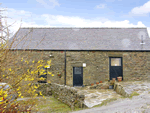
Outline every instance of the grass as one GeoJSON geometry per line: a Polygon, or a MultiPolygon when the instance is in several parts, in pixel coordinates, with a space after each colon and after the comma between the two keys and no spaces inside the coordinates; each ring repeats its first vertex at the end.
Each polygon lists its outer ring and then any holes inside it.
{"type": "Polygon", "coordinates": [[[124,99],[128,97],[123,96],[119,97],[122,98],[124,99]]]}
{"type": "Polygon", "coordinates": [[[111,99],[107,99],[103,101],[102,102],[102,103],[98,105],[93,106],[95,107],[100,107],[104,105],[106,105],[111,102],[117,100],[117,98],[109,98],[111,99]]]}
{"type": "Polygon", "coordinates": [[[140,94],[136,92],[133,92],[130,96],[129,98],[132,98],[134,96],[138,96],[140,94]]]}
{"type": "MultiPolygon", "coordinates": [[[[45,99],[41,97],[41,99],[37,100],[39,99],[35,99],[33,100],[37,103],[37,107],[35,107],[31,110],[34,111],[31,113],[34,113],[36,111],[44,113],[68,113],[72,111],[76,111],[85,109],[89,109],[87,108],[76,108],[73,110],[67,105],[59,101],[52,96],[48,97],[45,98],[47,99],[45,99]],[[36,109],[37,108],[39,109],[36,109]]],[[[24,103],[23,100],[22,103],[24,103]]],[[[32,101],[31,99],[30,101],[32,101]]]]}
{"type": "Polygon", "coordinates": [[[128,97],[122,96],[119,98],[132,98],[134,96],[138,96],[140,94],[138,93],[134,91],[135,92],[131,92],[133,93],[128,97]]]}
{"type": "MultiPolygon", "coordinates": [[[[86,109],[90,109],[88,108],[76,108],[73,110],[67,105],[59,101],[52,96],[48,97],[45,98],[47,99],[45,99],[41,97],[41,99],[34,99],[34,100],[37,104],[37,107],[35,107],[32,109],[33,111],[37,110],[36,108],[38,108],[39,113],[40,112],[45,113],[68,113],[72,111],[76,111],[86,109]]],[[[104,105],[106,105],[111,102],[117,100],[117,98],[111,98],[107,99],[103,101],[102,102],[101,104],[93,106],[96,107],[100,107],[104,105]]],[[[133,92],[129,98],[133,98],[131,97],[139,95],[137,92],[133,92]]],[[[25,102],[23,101],[19,101],[24,104],[25,102]]],[[[122,96],[121,96],[120,98],[127,98],[122,96]]],[[[32,101],[33,101],[33,100],[29,100],[32,101]]]]}
{"type": "Polygon", "coordinates": [[[134,91],[135,92],[131,92],[133,93],[128,97],[121,96],[120,98],[132,98],[134,96],[138,96],[140,94],[138,93],[134,91]]]}

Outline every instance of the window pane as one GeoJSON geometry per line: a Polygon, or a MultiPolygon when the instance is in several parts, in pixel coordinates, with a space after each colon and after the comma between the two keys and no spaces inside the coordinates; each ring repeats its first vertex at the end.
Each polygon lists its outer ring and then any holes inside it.
{"type": "Polygon", "coordinates": [[[42,68],[39,70],[39,74],[41,75],[45,74],[43,75],[47,74],[46,68],[42,68]]]}
{"type": "Polygon", "coordinates": [[[111,66],[121,66],[121,58],[111,58],[111,66]]]}
{"type": "Polygon", "coordinates": [[[75,67],[75,74],[81,74],[81,68],[79,67],[75,67]]]}

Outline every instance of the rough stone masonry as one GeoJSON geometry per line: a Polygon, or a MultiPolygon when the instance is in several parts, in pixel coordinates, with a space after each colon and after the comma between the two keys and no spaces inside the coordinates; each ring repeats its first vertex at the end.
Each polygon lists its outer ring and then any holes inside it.
{"type": "Polygon", "coordinates": [[[40,94],[39,93],[39,91],[42,91],[42,93],[44,96],[48,96],[53,95],[55,98],[71,107],[73,109],[75,108],[73,107],[82,108],[87,107],[84,103],[85,95],[78,93],[78,89],[73,88],[75,87],[66,86],[54,83],[48,83],[44,84],[40,83],[35,83],[35,85],[39,85],[38,84],[41,86],[37,89],[36,93],[40,94]]]}
{"type": "MultiPolygon", "coordinates": [[[[107,51],[67,51],[66,54],[66,85],[71,86],[73,86],[73,67],[82,67],[82,63],[86,63],[86,67],[83,67],[83,85],[90,85],[93,83],[99,82],[100,81],[105,82],[103,81],[108,81],[110,76],[109,73],[109,57],[122,57],[123,65],[122,63],[123,71],[123,79],[124,81],[137,80],[149,80],[150,71],[150,52],[119,52],[111,51],[113,52],[107,51]]],[[[22,57],[26,56],[29,60],[31,63],[34,60],[36,62],[39,60],[44,60],[45,62],[49,60],[51,60],[51,67],[47,70],[51,72],[56,76],[47,75],[47,82],[57,83],[60,84],[64,84],[64,72],[65,58],[64,51],[33,51],[35,50],[29,51],[21,51],[17,50],[15,51],[10,51],[14,54],[20,54],[17,59],[20,61],[22,57]],[[57,75],[58,71],[62,76],[60,79],[57,75]]]]}

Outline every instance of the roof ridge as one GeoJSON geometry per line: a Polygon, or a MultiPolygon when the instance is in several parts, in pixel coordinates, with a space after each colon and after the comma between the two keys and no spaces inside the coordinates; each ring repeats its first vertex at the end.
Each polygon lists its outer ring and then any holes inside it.
{"type": "Polygon", "coordinates": [[[130,29],[139,29],[148,28],[146,27],[21,27],[21,29],[27,29],[31,28],[35,29],[39,29],[44,28],[42,29],[48,28],[55,29],[59,28],[58,29],[64,28],[62,29],[85,29],[83,28],[88,29],[105,29],[103,28],[108,29],[125,29],[123,28],[130,29]]]}

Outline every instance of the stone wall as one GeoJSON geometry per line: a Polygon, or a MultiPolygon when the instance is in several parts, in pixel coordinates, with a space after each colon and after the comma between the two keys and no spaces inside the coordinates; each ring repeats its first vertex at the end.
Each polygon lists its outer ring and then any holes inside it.
{"type": "Polygon", "coordinates": [[[40,96],[39,91],[41,91],[44,96],[48,96],[53,95],[55,98],[71,107],[73,110],[75,106],[76,107],[81,108],[87,107],[84,103],[85,95],[78,93],[78,89],[73,88],[75,87],[66,86],[54,83],[49,83],[43,84],[41,83],[36,83],[37,86],[39,84],[40,86],[37,90],[36,94],[37,92],[40,96]]]}
{"type": "Polygon", "coordinates": [[[118,83],[114,83],[114,90],[119,94],[125,97],[130,97],[132,92],[128,92],[122,85],[118,83]]]}
{"type": "Polygon", "coordinates": [[[127,53],[127,52],[123,54],[123,75],[125,80],[149,80],[150,70],[149,72],[150,66],[150,52],[131,52],[127,53]]]}
{"type": "Polygon", "coordinates": [[[36,92],[38,95],[39,97],[40,95],[40,93],[39,93],[41,90],[42,95],[47,96],[51,96],[52,94],[52,87],[51,83],[32,83],[37,86],[39,85],[39,86],[36,91],[36,92]]]}
{"type": "MultiPolygon", "coordinates": [[[[83,85],[91,85],[91,83],[95,83],[100,81],[104,82],[109,80],[109,57],[122,57],[123,63],[123,79],[124,81],[133,80],[148,80],[150,76],[150,52],[130,52],[102,51],[67,51],[66,54],[66,84],[69,86],[73,86],[73,67],[82,67],[82,63],[86,63],[86,67],[83,68],[83,85]]],[[[47,70],[49,70],[53,74],[56,76],[47,75],[47,82],[52,82],[60,84],[64,84],[64,74],[65,56],[65,52],[63,51],[26,51],[21,53],[21,51],[16,51],[13,53],[22,54],[17,58],[21,60],[21,57],[26,55],[31,56],[30,60],[34,59],[36,61],[42,59],[46,61],[51,59],[52,60],[51,64],[51,68],[47,70]],[[57,75],[57,72],[61,73],[62,77],[60,79],[57,75]]]]}
{"type": "Polygon", "coordinates": [[[110,86],[109,82],[104,82],[106,83],[95,84],[92,86],[90,86],[90,89],[109,89],[109,84],[110,86]]]}

